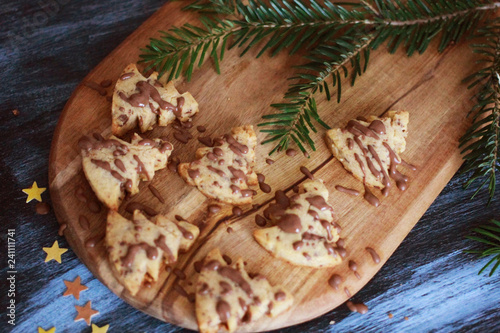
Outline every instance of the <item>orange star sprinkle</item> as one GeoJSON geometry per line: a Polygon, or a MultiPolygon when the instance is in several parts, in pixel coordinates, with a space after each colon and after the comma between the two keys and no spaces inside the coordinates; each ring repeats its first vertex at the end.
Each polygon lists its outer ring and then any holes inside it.
{"type": "Polygon", "coordinates": [[[78,313],[74,320],[75,322],[81,320],[85,320],[88,326],[90,326],[91,322],[91,317],[98,314],[99,312],[91,308],[91,301],[88,301],[83,307],[81,306],[75,305],[75,309],[76,309],[78,313]]]}
{"type": "Polygon", "coordinates": [[[67,296],[72,295],[77,299],[75,300],[79,300],[79,293],[88,289],[89,288],[81,284],[81,278],[79,275],[73,282],[64,280],[64,284],[65,284],[67,288],[63,295],[63,296],[67,296]]]}

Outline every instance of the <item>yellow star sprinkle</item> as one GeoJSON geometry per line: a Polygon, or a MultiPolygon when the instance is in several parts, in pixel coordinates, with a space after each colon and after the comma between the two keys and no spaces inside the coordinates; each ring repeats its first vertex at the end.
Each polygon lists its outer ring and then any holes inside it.
{"type": "Polygon", "coordinates": [[[96,326],[98,325],[92,324],[92,333],[107,333],[109,326],[109,324],[105,325],[101,327],[96,326]]]}
{"type": "Polygon", "coordinates": [[[40,327],[38,327],[38,333],[54,333],[56,332],[56,328],[54,327],[50,328],[52,329],[46,330],[45,330],[40,327]]]}
{"type": "Polygon", "coordinates": [[[45,188],[39,188],[36,181],[35,180],[32,186],[32,187],[25,189],[21,190],[26,194],[28,194],[28,196],[26,200],[26,204],[34,199],[40,202],[42,202],[41,194],[47,189],[45,188]]]}
{"type": "Polygon", "coordinates": [[[44,250],[47,254],[47,258],[46,256],[45,262],[47,262],[53,259],[57,261],[59,263],[61,263],[61,255],[67,251],[67,249],[65,248],[59,248],[59,245],[57,240],[56,240],[53,245],[52,247],[43,247],[43,252],[44,250]]]}

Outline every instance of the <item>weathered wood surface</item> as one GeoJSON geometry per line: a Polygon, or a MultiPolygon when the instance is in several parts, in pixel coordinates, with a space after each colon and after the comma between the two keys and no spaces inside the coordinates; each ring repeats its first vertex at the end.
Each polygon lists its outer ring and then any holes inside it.
{"type": "MultiPolygon", "coordinates": [[[[21,188],[30,186],[33,179],[47,186],[47,162],[50,138],[61,108],[78,81],[112,49],[110,41],[124,37],[138,25],[124,32],[116,31],[125,27],[112,23],[118,4],[109,3],[102,6],[67,4],[25,44],[19,44],[13,49],[7,44],[1,44],[11,62],[4,75],[13,81],[2,81],[2,126],[5,144],[2,150],[2,177],[6,183],[2,190],[2,198],[14,198],[4,201],[2,220],[4,226],[18,228],[18,255],[20,266],[18,302],[18,324],[14,331],[32,331],[36,325],[48,328],[54,325],[61,331],[85,331],[83,322],[71,323],[75,313],[74,304],[83,305],[88,299],[102,313],[93,320],[98,324],[111,323],[111,331],[181,331],[179,329],[146,316],[124,304],[97,281],[71,253],[63,255],[63,264],[43,263],[44,254],[40,247],[50,245],[57,236],[57,224],[53,216],[33,216],[34,204],[25,205],[21,188]],[[64,290],[63,279],[72,279],[77,275],[82,275],[82,281],[92,289],[83,294],[79,302],[60,296],[64,290]],[[87,39],[79,29],[91,29],[84,22],[98,12],[102,21],[94,31],[105,37],[88,46],[89,57],[81,50],[87,39]],[[18,107],[22,114],[15,119],[9,111],[18,107]],[[30,48],[39,52],[29,60],[30,48]],[[72,63],[71,71],[63,67],[67,63],[72,63]],[[54,47],[53,40],[60,40],[61,45],[54,47]],[[38,76],[32,77],[36,63],[38,76]],[[22,130],[12,130],[17,124],[22,130]],[[82,23],[73,26],[73,21],[82,23]]],[[[367,316],[352,314],[342,307],[314,321],[282,331],[298,332],[337,331],[378,331],[388,329],[396,331],[456,330],[493,331],[498,329],[498,278],[477,277],[476,273],[481,264],[458,251],[472,245],[463,238],[471,226],[498,215],[499,207],[494,204],[485,210],[482,201],[467,201],[471,191],[463,191],[459,188],[463,178],[457,177],[449,185],[399,249],[376,276],[354,299],[366,301],[371,310],[367,316]],[[387,319],[388,310],[394,314],[394,319],[387,319]],[[330,328],[329,321],[334,320],[338,323],[330,328]],[[402,320],[405,315],[411,318],[407,321],[402,320]]],[[[15,15],[7,10],[15,10],[17,5],[2,4],[8,9],[1,12],[9,15],[4,22],[10,22],[15,15]]],[[[23,14],[30,20],[38,9],[34,7],[23,14]]],[[[404,95],[407,91],[389,98],[393,101],[404,95]]],[[[132,9],[126,16],[138,13],[132,9]]],[[[394,69],[394,76],[403,68],[394,69]]],[[[63,245],[67,245],[62,238],[58,238],[63,245]]],[[[459,46],[464,53],[467,47],[459,46]]]]}

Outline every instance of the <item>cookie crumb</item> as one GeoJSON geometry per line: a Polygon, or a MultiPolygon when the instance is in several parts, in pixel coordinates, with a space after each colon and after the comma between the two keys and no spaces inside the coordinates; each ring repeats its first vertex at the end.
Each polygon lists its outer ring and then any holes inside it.
{"type": "Polygon", "coordinates": [[[334,325],[335,323],[335,321],[333,320],[329,322],[329,325],[334,325]]]}
{"type": "Polygon", "coordinates": [[[410,317],[406,316],[405,315],[404,320],[409,320],[409,318],[410,317]]]}
{"type": "Polygon", "coordinates": [[[20,113],[18,109],[14,109],[13,111],[12,109],[12,113],[14,116],[18,116],[20,113]]]}
{"type": "Polygon", "coordinates": [[[388,318],[391,319],[393,318],[393,314],[389,312],[388,314],[388,318]]]}

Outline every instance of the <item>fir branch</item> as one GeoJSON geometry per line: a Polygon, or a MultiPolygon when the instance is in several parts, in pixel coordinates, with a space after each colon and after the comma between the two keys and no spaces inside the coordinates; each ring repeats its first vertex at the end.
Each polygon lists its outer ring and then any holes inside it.
{"type": "Polygon", "coordinates": [[[368,34],[364,34],[354,30],[350,30],[333,42],[323,44],[312,51],[306,58],[309,62],[296,68],[303,70],[290,79],[298,81],[290,85],[285,95],[286,103],[275,104],[271,105],[280,111],[277,113],[263,116],[263,119],[270,120],[257,126],[273,128],[260,130],[270,136],[262,144],[278,141],[277,145],[271,150],[270,155],[277,151],[282,151],[287,149],[291,141],[295,142],[301,151],[306,152],[304,145],[308,145],[311,149],[315,150],[314,142],[310,136],[311,131],[317,132],[312,120],[317,122],[326,129],[331,128],[322,121],[318,114],[315,97],[316,92],[324,93],[327,99],[331,98],[331,88],[336,90],[337,102],[340,103],[342,87],[342,78],[350,75],[346,65],[350,64],[352,70],[351,85],[354,85],[356,77],[361,75],[367,68],[369,57],[369,46],[375,36],[368,34]],[[330,87],[327,80],[331,80],[330,87]]]}
{"type": "Polygon", "coordinates": [[[474,254],[478,254],[480,258],[483,258],[493,256],[478,273],[478,275],[482,274],[489,266],[493,264],[493,265],[488,276],[492,276],[497,269],[500,265],[500,222],[495,220],[490,220],[491,225],[483,225],[477,228],[474,228],[473,231],[480,235],[476,236],[472,235],[466,237],[466,238],[479,242],[488,246],[486,250],[468,250],[463,252],[474,254]]]}
{"type": "Polygon", "coordinates": [[[184,74],[189,81],[196,63],[201,67],[210,48],[209,56],[214,60],[217,73],[219,73],[219,63],[223,60],[224,50],[234,47],[243,48],[242,55],[259,44],[260,50],[256,57],[261,56],[266,50],[271,50],[271,56],[276,54],[284,49],[289,49],[291,55],[300,49],[309,49],[315,44],[333,36],[342,29],[349,26],[363,24],[365,9],[355,4],[348,10],[341,5],[334,4],[328,0],[321,4],[313,0],[295,0],[291,3],[287,0],[271,0],[269,5],[254,0],[250,0],[249,5],[243,5],[240,0],[236,0],[237,15],[241,18],[222,19],[215,17],[201,16],[200,21],[205,28],[197,27],[187,23],[181,27],[173,27],[167,32],[162,32],[160,38],[152,38],[149,44],[142,51],[140,62],[148,64],[147,69],[155,69],[161,76],[170,71],[169,80],[184,74]],[[263,46],[259,43],[266,41],[263,46]]]}
{"type": "Polygon", "coordinates": [[[473,44],[473,51],[483,57],[477,63],[484,63],[484,67],[464,80],[471,82],[468,88],[479,87],[479,91],[476,95],[477,102],[470,112],[473,122],[471,126],[460,140],[460,145],[465,162],[462,173],[473,172],[464,186],[467,188],[478,181],[479,185],[473,197],[486,185],[489,191],[490,203],[494,195],[496,184],[496,175],[500,168],[500,158],[499,154],[500,140],[500,17],[488,22],[483,28],[479,29],[476,37],[484,38],[484,43],[473,44]]]}
{"type": "Polygon", "coordinates": [[[450,1],[442,0],[438,1],[428,0],[408,0],[403,3],[398,0],[373,0],[380,15],[371,23],[379,33],[373,44],[374,49],[386,42],[392,54],[401,46],[405,46],[408,57],[415,52],[423,53],[435,38],[440,35],[439,52],[443,51],[450,43],[456,43],[469,31],[473,31],[478,22],[483,18],[486,13],[495,10],[500,7],[500,2],[492,2],[488,0],[460,0],[450,1]]]}
{"type": "Polygon", "coordinates": [[[210,14],[215,14],[230,15],[236,13],[237,4],[236,0],[195,0],[195,1],[186,6],[181,9],[187,11],[193,11],[201,13],[210,14]]]}

